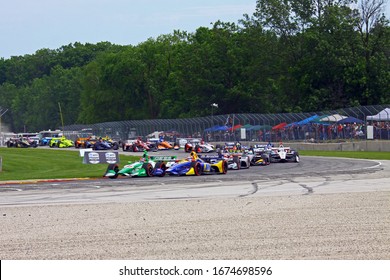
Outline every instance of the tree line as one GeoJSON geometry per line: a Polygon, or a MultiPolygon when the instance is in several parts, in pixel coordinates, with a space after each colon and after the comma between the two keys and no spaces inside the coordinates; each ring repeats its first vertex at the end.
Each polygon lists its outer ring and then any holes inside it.
{"type": "Polygon", "coordinates": [[[1,119],[14,132],[61,128],[60,105],[65,124],[86,124],[121,120],[186,118],[211,115],[211,104],[217,103],[219,108],[213,108],[215,114],[246,113],[287,113],[332,110],[340,108],[390,103],[390,32],[389,21],[382,12],[387,0],[364,0],[357,6],[352,6],[354,0],[257,0],[255,10],[252,15],[245,15],[235,23],[216,21],[210,28],[202,27],[191,33],[179,30],[150,39],[135,46],[123,46],[105,42],[94,44],[73,43],[54,50],[42,49],[33,54],[0,59],[0,108],[8,109],[1,119]]]}

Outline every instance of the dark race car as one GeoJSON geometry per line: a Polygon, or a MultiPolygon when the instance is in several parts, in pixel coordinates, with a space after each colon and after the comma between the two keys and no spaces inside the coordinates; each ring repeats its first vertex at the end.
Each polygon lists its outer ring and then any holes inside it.
{"type": "Polygon", "coordinates": [[[7,142],[6,140],[6,145],[7,147],[24,148],[28,148],[32,147],[35,148],[39,145],[34,140],[30,139],[27,137],[21,137],[17,138],[10,138],[7,142]]]}
{"type": "Polygon", "coordinates": [[[114,150],[118,150],[119,146],[119,144],[115,142],[115,143],[110,142],[101,138],[99,138],[99,140],[94,143],[92,147],[94,151],[95,150],[108,150],[112,149],[114,150]]]}

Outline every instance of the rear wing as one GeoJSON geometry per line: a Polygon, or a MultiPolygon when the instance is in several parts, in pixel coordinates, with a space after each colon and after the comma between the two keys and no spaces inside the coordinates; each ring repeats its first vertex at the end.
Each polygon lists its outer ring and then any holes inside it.
{"type": "Polygon", "coordinates": [[[154,161],[166,161],[164,162],[171,161],[175,161],[177,160],[177,156],[151,156],[150,159],[154,161]]]}
{"type": "Polygon", "coordinates": [[[234,156],[232,157],[239,156],[243,156],[244,154],[244,152],[240,152],[236,151],[237,152],[231,152],[226,155],[229,156],[234,156]]]}
{"type": "Polygon", "coordinates": [[[275,147],[271,149],[275,152],[280,152],[278,151],[283,150],[287,153],[289,153],[291,151],[290,147],[281,147],[275,148],[275,147]]]}
{"type": "Polygon", "coordinates": [[[204,161],[219,160],[223,160],[226,158],[222,155],[223,156],[215,155],[198,155],[199,158],[204,161]]]}

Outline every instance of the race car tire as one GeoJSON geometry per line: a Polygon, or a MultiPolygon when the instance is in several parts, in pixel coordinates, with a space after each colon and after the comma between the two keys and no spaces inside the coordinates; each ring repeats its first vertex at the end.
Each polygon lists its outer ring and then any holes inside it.
{"type": "Polygon", "coordinates": [[[145,169],[147,177],[152,177],[153,175],[153,168],[151,164],[149,163],[144,163],[142,167],[145,169]]]}
{"type": "Polygon", "coordinates": [[[298,162],[300,162],[300,158],[298,154],[296,154],[294,158],[294,162],[300,163],[298,162]]]}
{"type": "Polygon", "coordinates": [[[163,162],[157,162],[155,166],[155,169],[159,168],[163,170],[163,172],[160,176],[159,174],[159,177],[164,177],[166,173],[166,168],[167,170],[165,163],[163,162]]]}
{"type": "Polygon", "coordinates": [[[194,170],[195,175],[197,176],[201,175],[202,171],[201,168],[202,170],[202,168],[199,162],[193,162],[192,161],[191,166],[194,170]]]}
{"type": "Polygon", "coordinates": [[[228,169],[228,164],[226,160],[224,160],[222,164],[222,174],[226,174],[228,169]]]}
{"type": "Polygon", "coordinates": [[[240,160],[238,156],[233,156],[233,162],[236,163],[237,169],[238,170],[242,169],[241,168],[241,164],[240,160]]]}
{"type": "Polygon", "coordinates": [[[115,150],[118,150],[119,148],[119,144],[117,143],[113,143],[112,147],[114,151],[115,150]]]}
{"type": "Polygon", "coordinates": [[[108,178],[112,179],[116,179],[118,176],[119,168],[117,164],[110,164],[107,168],[106,172],[107,174],[109,170],[113,170],[115,171],[115,175],[108,178]]]}

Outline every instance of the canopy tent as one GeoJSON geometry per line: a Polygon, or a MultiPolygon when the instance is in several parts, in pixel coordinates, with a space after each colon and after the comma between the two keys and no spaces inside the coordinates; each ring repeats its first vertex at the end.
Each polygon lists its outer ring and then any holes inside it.
{"type": "Polygon", "coordinates": [[[303,120],[296,122],[296,125],[304,125],[309,123],[319,117],[316,113],[315,115],[309,117],[303,120]]]}
{"type": "Polygon", "coordinates": [[[283,129],[286,125],[287,127],[287,123],[285,122],[283,122],[279,124],[272,127],[272,130],[278,130],[283,129]]]}
{"type": "Polygon", "coordinates": [[[360,124],[364,123],[364,121],[356,118],[354,117],[349,117],[345,118],[337,122],[339,124],[355,123],[360,124]]]}
{"type": "Polygon", "coordinates": [[[338,114],[332,114],[334,115],[329,115],[325,117],[319,119],[320,122],[337,122],[343,119],[347,118],[347,116],[345,116],[338,114]]]}
{"type": "Polygon", "coordinates": [[[228,130],[233,131],[240,129],[242,126],[241,124],[238,124],[230,128],[228,128],[228,130]]]}
{"type": "Polygon", "coordinates": [[[367,120],[384,121],[390,121],[390,108],[386,108],[378,113],[378,114],[370,116],[367,116],[367,120]]]}
{"type": "Polygon", "coordinates": [[[255,125],[251,127],[246,130],[252,131],[265,130],[269,130],[273,127],[269,125],[255,125]]]}
{"type": "Polygon", "coordinates": [[[294,125],[295,126],[305,125],[318,118],[319,116],[316,114],[300,121],[291,123],[286,125],[286,127],[290,127],[294,125]]]}
{"type": "Polygon", "coordinates": [[[224,131],[225,131],[229,129],[227,126],[225,126],[215,125],[215,126],[208,128],[207,128],[203,131],[208,132],[224,131]]]}
{"type": "Polygon", "coordinates": [[[253,126],[249,124],[246,124],[242,126],[242,128],[249,129],[253,126]]]}

